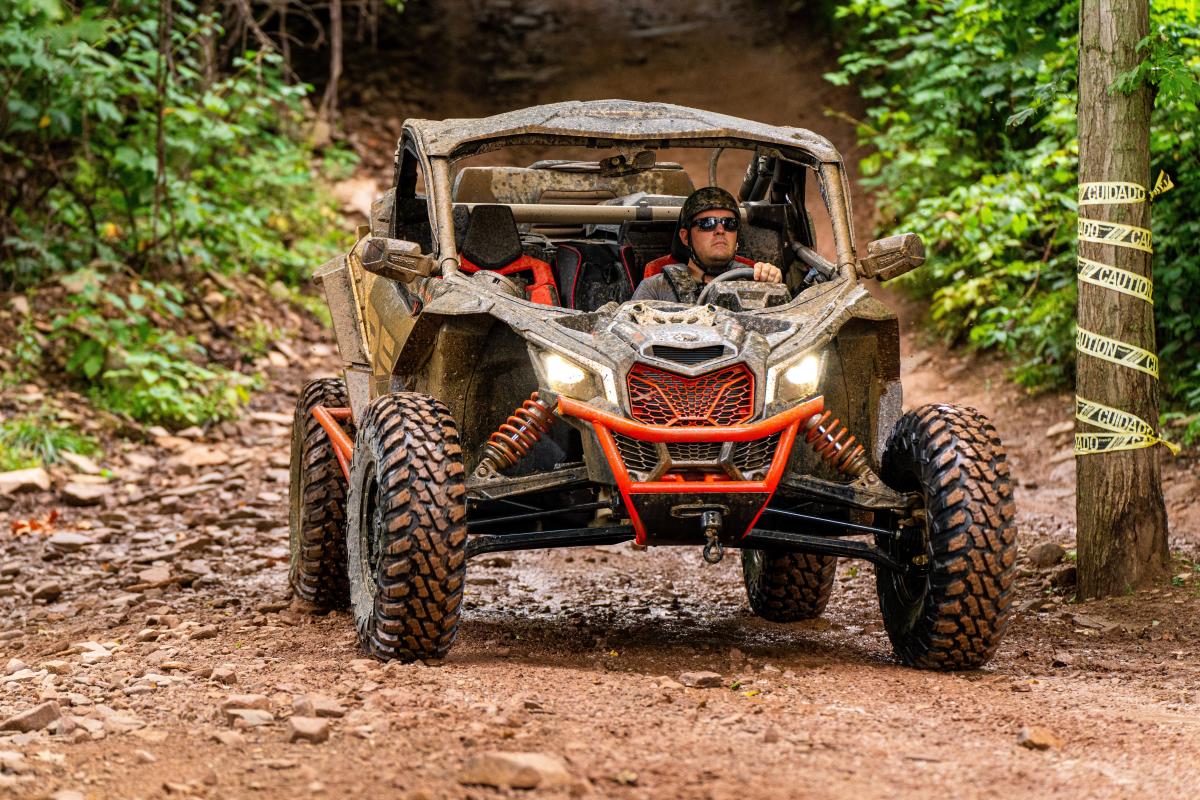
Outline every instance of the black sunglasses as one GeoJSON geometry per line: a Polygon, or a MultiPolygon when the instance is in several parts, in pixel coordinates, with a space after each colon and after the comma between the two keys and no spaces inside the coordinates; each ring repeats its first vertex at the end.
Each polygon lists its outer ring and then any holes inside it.
{"type": "Polygon", "coordinates": [[[740,221],[735,217],[728,218],[711,216],[707,216],[692,220],[692,226],[696,227],[705,232],[713,232],[720,224],[727,232],[735,232],[738,230],[740,221]]]}

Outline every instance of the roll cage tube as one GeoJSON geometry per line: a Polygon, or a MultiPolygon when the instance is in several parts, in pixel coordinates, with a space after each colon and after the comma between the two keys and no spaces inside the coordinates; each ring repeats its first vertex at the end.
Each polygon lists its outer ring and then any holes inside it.
{"type": "MultiPolygon", "coordinates": [[[[846,174],[838,162],[821,162],[818,168],[819,183],[833,231],[838,271],[845,277],[854,277],[856,259],[851,218],[849,211],[849,195],[846,174]]],[[[453,205],[451,185],[451,161],[443,157],[428,159],[427,187],[431,195],[429,209],[431,225],[436,233],[435,256],[443,254],[438,260],[444,278],[458,272],[459,265],[453,227],[449,221],[453,219],[453,205]],[[446,224],[439,224],[439,220],[446,220],[446,224]]],[[[405,171],[398,168],[398,177],[405,171]]],[[[412,154],[402,154],[402,159],[412,154]]],[[[415,184],[415,172],[412,179],[415,184]]]]}

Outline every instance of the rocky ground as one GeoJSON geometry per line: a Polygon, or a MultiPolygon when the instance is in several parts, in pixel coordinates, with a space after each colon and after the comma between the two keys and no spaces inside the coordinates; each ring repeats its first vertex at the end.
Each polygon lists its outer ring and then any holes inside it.
{"type": "MultiPolygon", "coordinates": [[[[1200,547],[1199,464],[1193,452],[1167,464],[1165,487],[1176,559],[1172,577],[1129,596],[1079,603],[1073,593],[1074,483],[1067,395],[1028,399],[1004,381],[999,364],[946,351],[914,334],[916,311],[902,303],[906,406],[945,400],[974,405],[994,418],[1014,463],[1021,542],[1018,612],[997,657],[983,670],[961,674],[931,674],[898,666],[879,622],[871,567],[843,561],[826,617],[800,625],[767,624],[748,613],[736,557],[709,567],[693,549],[636,550],[622,546],[484,556],[471,564],[460,640],[440,666],[383,664],[362,657],[347,614],[312,615],[293,604],[286,584],[288,454],[292,406],[301,384],[338,367],[330,336],[312,322],[296,325],[258,363],[268,380],[241,420],[201,430],[128,432],[99,458],[56,467],[24,491],[0,492],[0,699],[0,797],[87,798],[378,796],[407,798],[588,797],[648,798],[905,797],[1179,797],[1200,792],[1200,576],[1196,564],[1200,547]]],[[[824,130],[849,151],[851,126],[822,117],[823,107],[853,102],[815,80],[831,57],[822,49],[787,46],[771,28],[730,26],[739,14],[770,18],[756,2],[707,2],[672,11],[650,2],[624,4],[591,56],[567,65],[562,54],[580,20],[545,6],[490,0],[465,6],[512,28],[502,40],[525,101],[617,95],[671,100],[824,130]],[[714,83],[692,63],[699,42],[727,44],[742,56],[714,83]],[[788,81],[762,81],[772,69],[788,81]]],[[[482,79],[493,104],[507,105],[508,72],[475,73],[469,61],[427,94],[413,81],[376,81],[363,101],[390,111],[353,124],[355,141],[390,158],[390,114],[408,114],[409,102],[431,117],[491,110],[469,81],[482,79]]],[[[6,389],[0,409],[10,414],[51,402],[80,405],[56,386],[6,389]]],[[[452,14],[458,3],[446,3],[446,18],[415,18],[434,43],[473,17],[452,14]]],[[[565,4],[599,16],[602,3],[565,4]]],[[[860,234],[870,206],[859,203],[860,234]]]]}
{"type": "MultiPolygon", "coordinates": [[[[323,333],[312,330],[277,356],[270,383],[241,422],[124,445],[104,458],[104,494],[75,498],[66,487],[81,478],[56,469],[53,491],[18,494],[7,515],[15,525],[59,514],[46,528],[0,537],[0,791],[15,797],[264,797],[385,795],[411,798],[500,797],[517,792],[492,785],[535,786],[534,796],[769,798],[792,786],[806,796],[1170,796],[1188,795],[1200,786],[1200,715],[1197,710],[1200,573],[1181,557],[1177,578],[1127,597],[1077,604],[1071,588],[1069,482],[1043,473],[1044,454],[1012,435],[1022,540],[1019,612],[998,657],[983,670],[959,675],[918,672],[894,663],[875,608],[872,569],[843,561],[829,612],[815,623],[776,626],[749,615],[735,558],[708,567],[692,549],[639,551],[623,546],[485,556],[471,564],[460,641],[441,666],[381,664],[361,656],[348,615],[313,616],[292,605],[287,587],[287,467],[291,401],[306,377],[330,373],[336,359],[323,333]]],[[[916,347],[908,338],[909,387],[946,382],[946,362],[965,373],[948,388],[994,413],[1002,428],[1066,399],[988,402],[987,365],[916,347]]],[[[1175,526],[1177,553],[1195,559],[1197,532],[1175,526]]],[[[1172,469],[1168,492],[1188,475],[1172,469]]]]}

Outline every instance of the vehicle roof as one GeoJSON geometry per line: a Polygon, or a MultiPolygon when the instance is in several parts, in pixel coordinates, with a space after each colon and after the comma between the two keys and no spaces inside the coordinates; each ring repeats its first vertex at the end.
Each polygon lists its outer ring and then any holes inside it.
{"type": "Polygon", "coordinates": [[[737,139],[799,151],[820,162],[841,162],[841,155],[827,139],[806,129],[765,124],[722,114],[672,104],[621,100],[570,101],[530,107],[482,118],[435,120],[409,119],[404,125],[428,157],[458,158],[513,144],[587,144],[570,140],[596,138],[632,142],[669,139],[677,146],[687,139],[737,139]]]}

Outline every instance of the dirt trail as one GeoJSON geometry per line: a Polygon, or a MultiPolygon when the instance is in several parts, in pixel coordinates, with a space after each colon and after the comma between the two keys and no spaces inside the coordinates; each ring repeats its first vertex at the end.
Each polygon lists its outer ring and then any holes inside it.
{"type": "MultiPolygon", "coordinates": [[[[361,657],[348,615],[311,616],[291,606],[286,582],[288,442],[292,405],[301,383],[337,368],[330,335],[311,326],[270,358],[270,385],[241,422],[125,448],[106,459],[112,491],[96,506],[64,509],[56,535],[0,538],[0,720],[52,701],[62,718],[33,733],[0,732],[0,797],[121,798],[469,797],[760,798],[799,797],[1184,797],[1200,791],[1200,574],[1181,562],[1179,580],[1127,597],[1073,604],[1069,561],[1036,544],[1071,544],[1073,481],[1065,436],[1046,442],[1046,428],[1066,417],[1067,397],[1026,399],[1002,380],[998,366],[917,341],[904,305],[906,406],[937,400],[976,404],[995,418],[1015,464],[1023,552],[1016,618],[997,658],[983,670],[959,675],[918,672],[895,664],[878,618],[871,567],[842,563],[828,614],[814,623],[776,626],[749,615],[735,558],[707,567],[696,550],[604,547],[486,557],[470,564],[464,620],[457,646],[442,666],[379,664],[361,657]],[[523,792],[461,784],[459,771],[472,757],[489,750],[548,753],[562,760],[568,775],[559,786],[523,792]],[[322,743],[289,743],[289,716],[310,711],[308,694],[320,695],[330,738],[322,743]],[[1060,742],[1041,752],[1017,745],[1024,726],[1046,727],[1060,742]],[[677,679],[698,670],[721,674],[717,688],[686,688],[677,679]],[[254,706],[237,721],[221,709],[237,693],[234,705],[254,706]]],[[[584,65],[549,55],[520,69],[557,71],[516,81],[530,96],[454,106],[466,92],[413,95],[406,80],[384,81],[429,116],[474,113],[536,100],[612,95],[669,99],[824,130],[846,150],[852,130],[821,115],[824,105],[851,100],[819,82],[829,54],[779,44],[779,26],[738,27],[730,19],[777,19],[753,3],[710,1],[663,13],[659,3],[572,4],[581,16],[494,0],[473,8],[478,19],[494,13],[536,35],[542,52],[588,52],[577,33],[588,19],[612,28],[605,48],[584,65]],[[714,83],[694,67],[699,40],[743,56],[714,83]],[[687,24],[685,31],[631,39],[618,32],[687,24]]],[[[1168,490],[1179,549],[1194,557],[1199,534],[1190,510],[1197,477],[1195,461],[1173,465],[1168,490]]],[[[388,123],[354,129],[376,152],[390,154],[395,132],[388,123]]],[[[28,519],[57,501],[53,494],[22,495],[7,516],[28,519]]]]}

